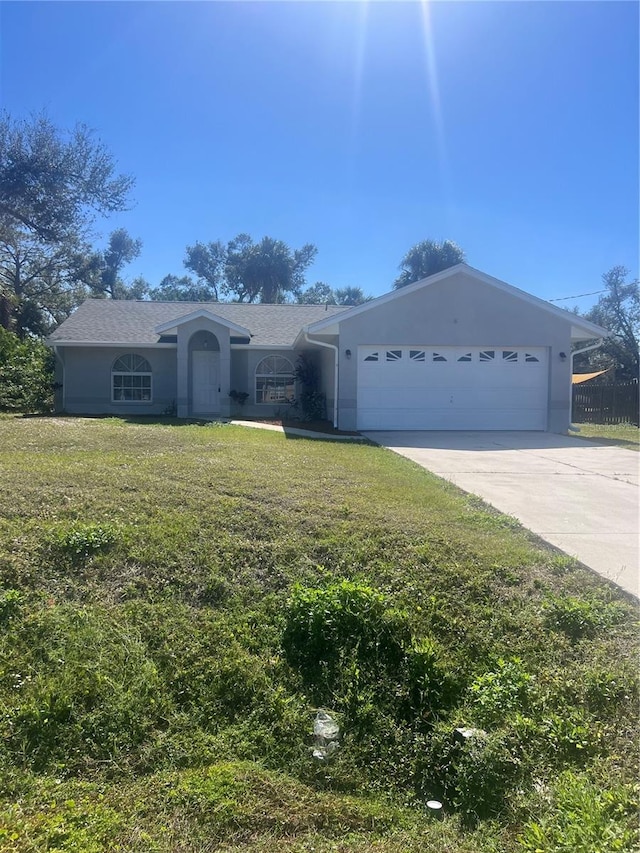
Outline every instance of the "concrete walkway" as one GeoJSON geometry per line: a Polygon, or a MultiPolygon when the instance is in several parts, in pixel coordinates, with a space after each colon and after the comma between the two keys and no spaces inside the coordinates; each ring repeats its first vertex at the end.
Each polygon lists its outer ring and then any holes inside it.
{"type": "Polygon", "coordinates": [[[332,441],[366,441],[367,439],[361,435],[338,435],[292,427],[273,424],[257,421],[232,420],[228,422],[233,425],[279,432],[284,434],[311,439],[318,439],[332,441]]]}
{"type": "Polygon", "coordinates": [[[530,432],[366,432],[368,438],[414,461],[426,469],[479,496],[502,512],[516,517],[527,528],[637,597],[639,592],[639,454],[633,451],[554,434],[530,432]]]}

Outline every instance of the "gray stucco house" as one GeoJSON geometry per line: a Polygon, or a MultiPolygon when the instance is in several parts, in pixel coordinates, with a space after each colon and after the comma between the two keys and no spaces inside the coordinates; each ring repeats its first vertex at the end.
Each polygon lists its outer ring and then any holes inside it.
{"type": "Polygon", "coordinates": [[[342,430],[408,429],[541,430],[562,433],[569,427],[572,364],[571,344],[606,337],[605,329],[470,267],[464,263],[354,308],[318,305],[154,302],[87,300],[47,339],[56,354],[62,387],[60,409],[74,414],[160,415],[174,408],[179,417],[223,417],[231,415],[231,390],[249,394],[241,413],[251,417],[269,417],[283,411],[296,392],[294,374],[297,356],[303,352],[318,364],[329,417],[342,430]]]}

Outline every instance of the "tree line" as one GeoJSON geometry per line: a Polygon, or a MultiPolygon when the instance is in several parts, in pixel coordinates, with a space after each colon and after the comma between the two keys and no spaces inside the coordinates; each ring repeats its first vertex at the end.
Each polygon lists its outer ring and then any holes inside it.
{"type": "MultiPolygon", "coordinates": [[[[307,303],[355,306],[371,298],[358,286],[335,288],[321,281],[308,285],[305,274],[317,256],[317,247],[309,242],[296,250],[283,241],[266,236],[257,241],[244,232],[228,241],[195,242],[185,248],[184,275],[167,274],[155,287],[143,278],[126,281],[125,270],[141,253],[142,243],[121,227],[111,232],[105,248],[95,248],[95,219],[128,210],[134,183],[133,177],[118,172],[113,156],[85,125],[79,124],[70,132],[61,131],[44,115],[16,121],[6,112],[0,113],[0,327],[19,339],[42,338],[70,314],[87,296],[117,299],[307,303]]],[[[603,276],[604,292],[597,303],[585,316],[615,333],[590,359],[590,364],[615,364],[620,377],[637,377],[640,306],[637,281],[627,282],[628,271],[618,265],[603,276]]],[[[464,251],[452,241],[425,240],[412,247],[401,260],[393,288],[400,288],[466,260],[464,251]]]]}
{"type": "MultiPolygon", "coordinates": [[[[111,232],[105,249],[92,246],[94,219],[128,210],[134,178],[118,173],[113,156],[84,124],[67,133],[59,129],[43,114],[28,120],[13,120],[6,111],[0,115],[0,326],[23,339],[28,336],[44,336],[64,319],[88,296],[121,299],[182,300],[186,301],[289,302],[353,306],[372,298],[357,286],[334,288],[322,281],[308,285],[305,274],[317,256],[317,247],[310,243],[294,249],[281,240],[266,236],[257,241],[244,232],[228,241],[195,242],[185,248],[184,275],[167,274],[155,287],[142,277],[127,282],[124,271],[141,253],[142,243],[121,227],[111,232]]],[[[406,254],[395,286],[400,286],[464,260],[464,253],[449,240],[439,244],[427,240],[406,254]]]]}

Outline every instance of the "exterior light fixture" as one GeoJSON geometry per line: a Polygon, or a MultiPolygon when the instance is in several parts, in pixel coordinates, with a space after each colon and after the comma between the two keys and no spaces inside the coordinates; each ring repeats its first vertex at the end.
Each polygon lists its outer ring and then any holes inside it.
{"type": "Polygon", "coordinates": [[[347,359],[350,359],[352,354],[350,349],[346,349],[345,354],[347,359]]]}
{"type": "Polygon", "coordinates": [[[566,360],[567,356],[565,352],[561,352],[559,353],[559,357],[563,362],[566,360]]]}

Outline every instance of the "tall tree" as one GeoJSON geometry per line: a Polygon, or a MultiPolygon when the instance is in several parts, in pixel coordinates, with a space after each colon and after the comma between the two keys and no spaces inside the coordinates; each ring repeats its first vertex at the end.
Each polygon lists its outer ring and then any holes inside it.
{"type": "Polygon", "coordinates": [[[67,317],[73,309],[87,294],[79,269],[78,259],[82,254],[75,244],[63,244],[53,247],[48,246],[22,229],[6,227],[0,236],[0,326],[8,330],[13,330],[21,338],[30,335],[42,336],[48,333],[52,327],[67,317]]]}
{"type": "Polygon", "coordinates": [[[209,294],[205,301],[218,301],[221,290],[225,290],[225,264],[227,256],[227,251],[223,243],[219,241],[214,241],[206,244],[198,242],[191,246],[187,246],[184,267],[195,274],[198,280],[198,287],[202,288],[202,292],[209,294]]]}
{"type": "Polygon", "coordinates": [[[313,244],[307,244],[297,250],[292,250],[282,241],[265,236],[256,244],[248,234],[240,234],[228,243],[225,267],[226,291],[235,294],[240,302],[255,302],[272,303],[285,301],[289,295],[296,296],[305,284],[304,272],[316,256],[317,250],[313,244]]]}
{"type": "Polygon", "coordinates": [[[60,130],[43,114],[29,120],[15,120],[4,110],[0,115],[0,228],[10,227],[23,229],[47,244],[59,244],[84,233],[96,215],[105,215],[126,209],[129,195],[135,181],[129,176],[116,174],[115,160],[103,144],[93,138],[91,131],[80,123],[69,134],[60,130]]]}
{"type": "Polygon", "coordinates": [[[438,242],[428,239],[413,246],[404,256],[400,265],[400,274],[394,283],[394,288],[398,289],[465,261],[465,255],[462,249],[450,240],[438,242]]]}
{"type": "Polygon", "coordinates": [[[108,244],[104,250],[94,251],[87,255],[81,267],[83,280],[96,296],[103,296],[114,299],[139,299],[144,297],[149,289],[148,284],[138,277],[132,284],[127,284],[122,277],[122,272],[125,266],[140,256],[142,242],[138,239],[133,239],[123,227],[110,233],[108,244]]]}
{"type": "Polygon", "coordinates": [[[620,380],[638,379],[640,372],[639,340],[640,336],[640,292],[638,280],[627,282],[629,270],[622,266],[615,266],[602,276],[605,290],[594,307],[584,315],[589,320],[604,327],[612,333],[597,350],[593,350],[589,355],[589,364],[599,369],[614,366],[616,378],[620,380]]]}
{"type": "Polygon", "coordinates": [[[297,296],[298,303],[309,304],[325,304],[345,306],[354,306],[359,305],[372,299],[374,297],[366,295],[359,287],[349,287],[334,289],[322,282],[316,282],[314,285],[300,292],[297,296]]]}
{"type": "Polygon", "coordinates": [[[0,114],[0,324],[7,329],[13,329],[20,335],[45,333],[52,325],[65,317],[85,295],[89,232],[95,217],[126,209],[133,178],[117,174],[113,157],[85,126],[79,125],[70,133],[59,130],[43,114],[28,120],[13,120],[6,111],[0,114]]]}
{"type": "Polygon", "coordinates": [[[185,267],[197,276],[199,286],[208,286],[214,300],[223,295],[240,302],[281,302],[298,295],[305,283],[304,273],[315,257],[317,248],[309,243],[297,250],[293,250],[284,242],[266,236],[256,244],[248,234],[241,233],[225,245],[219,241],[206,244],[198,242],[186,248],[185,267]]]}
{"type": "Polygon", "coordinates": [[[180,301],[203,302],[216,301],[214,290],[205,281],[197,282],[189,276],[180,277],[173,275],[166,275],[158,286],[150,291],[150,299],[154,301],[180,301]]]}
{"type": "Polygon", "coordinates": [[[349,286],[351,287],[339,288],[335,290],[335,296],[336,304],[347,306],[356,306],[371,300],[374,297],[366,295],[359,287],[349,286]]]}
{"type": "Polygon", "coordinates": [[[319,281],[300,292],[297,297],[297,302],[303,304],[328,304],[332,305],[336,304],[336,298],[334,290],[326,283],[319,281]]]}

